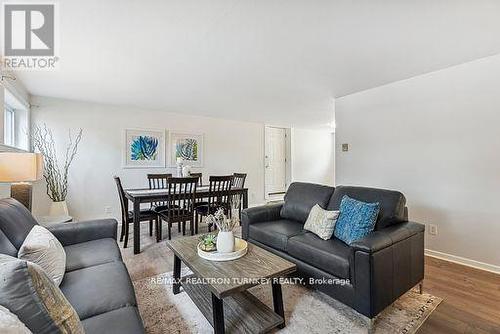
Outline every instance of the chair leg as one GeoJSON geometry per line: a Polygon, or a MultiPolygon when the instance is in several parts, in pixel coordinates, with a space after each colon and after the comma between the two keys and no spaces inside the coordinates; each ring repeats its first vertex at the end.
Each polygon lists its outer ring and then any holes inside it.
{"type": "Polygon", "coordinates": [[[178,231],[180,234],[181,230],[181,225],[179,221],[178,226],[178,231]]]}
{"type": "Polygon", "coordinates": [[[162,224],[163,220],[159,217],[157,219],[157,226],[156,230],[157,242],[160,242],[162,239],[162,224]]]}
{"type": "Polygon", "coordinates": [[[125,225],[122,220],[121,229],[120,238],[120,242],[123,242],[123,240],[125,233],[125,225]]]}
{"type": "Polygon", "coordinates": [[[195,234],[198,234],[198,215],[195,211],[195,220],[194,218],[195,222],[195,234]]]}
{"type": "MultiPolygon", "coordinates": [[[[186,223],[184,220],[182,223],[182,235],[185,236],[186,228],[186,223]]],[[[179,224],[180,226],[180,223],[179,224]]]]}
{"type": "Polygon", "coordinates": [[[172,223],[169,221],[167,225],[168,225],[168,240],[171,240],[171,231],[172,223]]]}
{"type": "Polygon", "coordinates": [[[193,236],[194,234],[194,222],[192,218],[190,221],[190,235],[193,236]]]}
{"type": "Polygon", "coordinates": [[[127,223],[125,227],[125,233],[124,248],[127,248],[128,243],[129,231],[129,225],[131,225],[127,223]]]}
{"type": "Polygon", "coordinates": [[[151,218],[149,221],[149,235],[152,236],[153,234],[153,221],[151,218]]]}

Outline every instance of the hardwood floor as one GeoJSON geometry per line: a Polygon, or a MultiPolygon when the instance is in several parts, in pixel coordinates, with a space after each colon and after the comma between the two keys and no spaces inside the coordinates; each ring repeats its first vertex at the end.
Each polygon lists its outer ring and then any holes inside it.
{"type": "MultiPolygon", "coordinates": [[[[424,291],[445,299],[419,329],[418,334],[461,333],[465,334],[474,333],[500,333],[500,275],[479,270],[426,256],[424,287],[424,291]]],[[[122,250],[123,257],[133,280],[138,280],[173,270],[173,254],[163,242],[156,243],[155,238],[148,235],[147,228],[144,224],[141,233],[141,242],[142,250],[141,254],[133,255],[132,246],[122,250]]],[[[207,227],[200,224],[200,233],[206,233],[207,227]]],[[[172,238],[180,237],[174,228],[172,238]]]]}
{"type": "Polygon", "coordinates": [[[500,275],[460,265],[430,257],[426,257],[424,287],[424,291],[443,298],[443,301],[422,326],[418,332],[419,334],[432,333],[500,333],[500,275]]]}

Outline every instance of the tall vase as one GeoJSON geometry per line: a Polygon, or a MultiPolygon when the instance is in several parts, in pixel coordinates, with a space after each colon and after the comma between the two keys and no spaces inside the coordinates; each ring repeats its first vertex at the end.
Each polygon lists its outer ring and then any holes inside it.
{"type": "Polygon", "coordinates": [[[49,215],[52,216],[69,216],[68,208],[67,205],[66,201],[59,201],[57,202],[52,202],[49,211],[49,215]]]}
{"type": "Polygon", "coordinates": [[[216,242],[217,250],[220,253],[230,253],[234,251],[235,241],[233,231],[219,231],[216,242]]]}

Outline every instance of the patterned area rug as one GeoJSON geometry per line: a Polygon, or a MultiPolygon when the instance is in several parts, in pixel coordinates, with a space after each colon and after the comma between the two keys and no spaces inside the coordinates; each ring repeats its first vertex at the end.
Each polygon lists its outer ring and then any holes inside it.
{"type": "MultiPolygon", "coordinates": [[[[366,318],[350,308],[328,296],[320,292],[312,290],[300,285],[282,285],[285,307],[286,327],[276,333],[367,333],[368,329],[366,318]]],[[[212,327],[185,292],[173,296],[171,282],[172,272],[134,282],[139,308],[147,333],[213,333],[212,327]]],[[[413,290],[405,294],[378,316],[375,325],[375,333],[415,333],[422,324],[440,303],[442,299],[425,293],[421,295],[413,290]]],[[[261,285],[248,290],[268,306],[272,308],[271,286],[261,285]]],[[[183,270],[183,276],[189,272],[183,270]]]]}

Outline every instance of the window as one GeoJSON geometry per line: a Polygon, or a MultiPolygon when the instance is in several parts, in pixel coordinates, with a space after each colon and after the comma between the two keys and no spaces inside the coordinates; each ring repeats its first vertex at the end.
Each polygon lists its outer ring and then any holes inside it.
{"type": "Polygon", "coordinates": [[[15,118],[15,111],[9,105],[5,105],[4,116],[4,144],[7,145],[11,146],[15,146],[15,135],[16,128],[15,123],[16,125],[15,118]]]}
{"type": "Polygon", "coordinates": [[[30,149],[28,132],[29,134],[29,104],[9,91],[8,89],[4,89],[4,111],[2,116],[0,111],[0,117],[4,118],[3,144],[24,150],[28,150],[30,149]]]}

